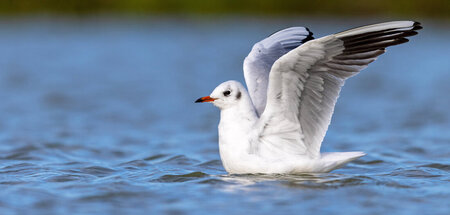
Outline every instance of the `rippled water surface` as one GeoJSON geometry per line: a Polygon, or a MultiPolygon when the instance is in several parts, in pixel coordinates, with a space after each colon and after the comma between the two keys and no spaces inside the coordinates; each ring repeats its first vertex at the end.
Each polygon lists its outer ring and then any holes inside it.
{"type": "Polygon", "coordinates": [[[192,103],[198,97],[207,95],[221,82],[231,79],[243,81],[242,61],[254,43],[276,30],[293,25],[306,25],[318,36],[381,20],[346,20],[297,18],[273,19],[247,18],[181,19],[149,17],[143,18],[98,17],[80,18],[54,17],[3,17],[0,24],[0,214],[168,214],[339,214],[449,214],[450,129],[450,29],[448,24],[423,20],[424,29],[408,43],[391,49],[362,73],[348,81],[341,95],[321,151],[365,151],[367,155],[343,168],[327,174],[281,175],[227,175],[221,164],[217,143],[218,110],[210,105],[192,103]]]}

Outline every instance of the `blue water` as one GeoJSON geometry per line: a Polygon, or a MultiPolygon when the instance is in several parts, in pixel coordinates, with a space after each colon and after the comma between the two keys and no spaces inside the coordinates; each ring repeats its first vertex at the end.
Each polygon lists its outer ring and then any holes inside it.
{"type": "Polygon", "coordinates": [[[33,16],[29,17],[2,17],[0,25],[0,214],[256,214],[450,214],[449,162],[450,152],[450,28],[448,23],[422,19],[424,29],[408,43],[390,49],[367,69],[347,82],[336,107],[334,116],[321,151],[364,151],[368,155],[330,174],[279,175],[227,175],[221,164],[217,143],[218,110],[211,105],[193,103],[199,97],[209,95],[216,85],[231,78],[243,82],[242,61],[255,42],[281,28],[297,25],[308,26],[318,37],[352,27],[384,20],[324,19],[298,17],[280,18],[220,17],[193,18],[92,16],[84,17],[33,16]]]}

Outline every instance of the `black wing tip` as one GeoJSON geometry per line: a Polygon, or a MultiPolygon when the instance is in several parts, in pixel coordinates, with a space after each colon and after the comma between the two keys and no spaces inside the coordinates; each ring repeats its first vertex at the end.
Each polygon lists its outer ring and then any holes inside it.
{"type": "Polygon", "coordinates": [[[409,29],[399,28],[393,28],[354,35],[341,38],[343,40],[345,48],[344,53],[355,53],[359,51],[370,51],[375,50],[380,48],[392,46],[408,42],[409,40],[405,37],[410,37],[418,34],[417,30],[422,29],[421,23],[416,21],[412,21],[413,23],[409,25],[409,29]]]}
{"type": "Polygon", "coordinates": [[[392,43],[392,45],[396,45],[408,42],[409,40],[409,39],[402,37],[404,38],[399,38],[395,40],[397,42],[392,43]]]}
{"type": "Polygon", "coordinates": [[[313,33],[308,27],[304,27],[307,32],[309,32],[309,35],[307,36],[312,36],[313,34],[313,33]]]}
{"type": "Polygon", "coordinates": [[[412,30],[415,31],[423,29],[424,28],[420,25],[416,26],[414,26],[412,30]]]}
{"type": "Polygon", "coordinates": [[[417,21],[412,21],[414,22],[412,26],[414,27],[410,30],[413,31],[423,29],[423,27],[421,23],[417,21]]]}
{"type": "Polygon", "coordinates": [[[308,33],[307,37],[302,40],[301,43],[305,43],[306,42],[314,39],[313,34],[313,32],[308,29],[310,28],[304,27],[309,34],[308,33]]]}
{"type": "Polygon", "coordinates": [[[391,41],[386,41],[384,42],[380,41],[380,43],[375,43],[372,45],[364,45],[360,46],[346,47],[343,52],[344,55],[348,55],[352,54],[361,53],[379,50],[385,51],[385,48],[405,43],[409,41],[407,38],[403,37],[399,37],[399,38],[392,39],[391,41]]]}
{"type": "Polygon", "coordinates": [[[416,31],[411,31],[403,34],[404,36],[405,37],[409,37],[417,35],[419,33],[416,31]]]}
{"type": "Polygon", "coordinates": [[[313,33],[312,30],[311,32],[309,28],[301,26],[290,26],[292,27],[288,27],[281,29],[280,29],[270,34],[268,37],[270,37],[279,32],[283,31],[287,29],[294,28],[304,28],[308,33],[308,35],[303,35],[307,37],[304,40],[307,38],[312,38],[313,33]]]}

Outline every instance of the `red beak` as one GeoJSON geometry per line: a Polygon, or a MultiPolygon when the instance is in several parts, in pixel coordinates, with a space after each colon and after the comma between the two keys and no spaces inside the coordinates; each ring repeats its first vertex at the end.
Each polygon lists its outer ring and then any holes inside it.
{"type": "Polygon", "coordinates": [[[196,100],[195,103],[211,102],[212,102],[217,99],[213,98],[209,97],[211,96],[205,96],[207,97],[202,97],[196,100]]]}

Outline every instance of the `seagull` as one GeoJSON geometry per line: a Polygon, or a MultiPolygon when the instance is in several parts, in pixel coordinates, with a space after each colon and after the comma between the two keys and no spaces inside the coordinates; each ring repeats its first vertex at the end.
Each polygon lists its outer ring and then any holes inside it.
{"type": "Polygon", "coordinates": [[[220,109],[220,119],[218,130],[220,156],[225,170],[231,174],[280,174],[325,173],[341,167],[347,163],[365,155],[365,152],[336,152],[320,153],[320,147],[329,125],[338,96],[345,80],[357,74],[380,55],[384,53],[386,47],[408,42],[407,37],[415,35],[422,28],[420,23],[413,21],[393,21],[355,28],[316,39],[307,27],[292,27],[277,32],[255,44],[243,63],[244,76],[248,90],[239,82],[231,80],[218,85],[209,96],[198,98],[195,103],[206,102],[211,103],[220,109]]]}

